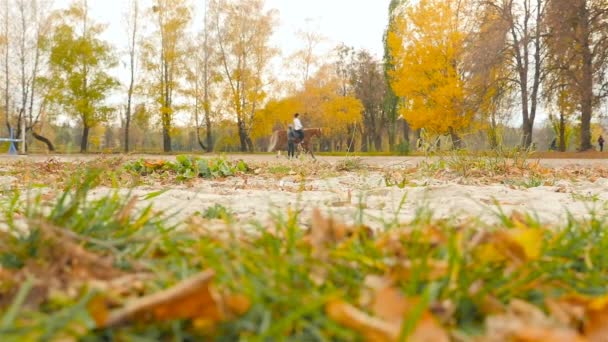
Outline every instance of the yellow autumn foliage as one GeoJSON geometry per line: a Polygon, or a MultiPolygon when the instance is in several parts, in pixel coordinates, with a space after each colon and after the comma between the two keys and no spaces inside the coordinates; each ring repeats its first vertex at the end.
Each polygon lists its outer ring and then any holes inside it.
{"type": "Polygon", "coordinates": [[[422,0],[414,5],[407,5],[394,19],[394,25],[388,36],[388,45],[396,66],[391,75],[391,83],[396,95],[404,99],[401,107],[401,115],[406,119],[413,129],[423,128],[435,134],[446,134],[451,130],[458,131],[468,126],[472,117],[472,111],[468,110],[465,104],[466,93],[462,73],[459,69],[463,52],[464,35],[459,26],[456,1],[422,0]]]}
{"type": "Polygon", "coordinates": [[[303,113],[302,120],[306,127],[315,127],[324,128],[324,132],[331,135],[338,135],[346,133],[349,127],[360,124],[362,120],[363,104],[353,95],[343,95],[339,93],[340,81],[335,73],[333,65],[324,65],[305,83],[303,89],[285,98],[269,101],[264,108],[257,113],[253,131],[253,137],[260,137],[270,134],[272,130],[278,128],[285,129],[292,122],[294,113],[303,113]]]}

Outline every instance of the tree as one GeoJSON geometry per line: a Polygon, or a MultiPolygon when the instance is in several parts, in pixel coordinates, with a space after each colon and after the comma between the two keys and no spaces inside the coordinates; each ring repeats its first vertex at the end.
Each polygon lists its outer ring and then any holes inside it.
{"type": "Polygon", "coordinates": [[[414,129],[422,128],[434,134],[450,134],[456,148],[460,143],[458,132],[467,127],[471,121],[472,113],[467,107],[465,101],[465,86],[461,68],[465,34],[461,30],[459,19],[460,1],[421,0],[418,4],[406,6],[394,20],[394,30],[389,32],[388,41],[392,57],[396,66],[391,75],[392,86],[397,96],[405,99],[400,108],[400,112],[414,129]]]}
{"type": "Polygon", "coordinates": [[[48,42],[51,30],[51,19],[48,14],[50,3],[43,0],[15,0],[16,13],[15,17],[18,23],[15,27],[15,37],[13,41],[16,46],[16,55],[19,67],[18,73],[19,77],[18,86],[13,88],[19,89],[14,97],[19,105],[19,109],[16,114],[16,136],[21,136],[22,127],[25,127],[26,132],[32,132],[34,138],[44,143],[51,152],[55,149],[51,141],[35,130],[36,126],[40,126],[41,121],[48,106],[48,101],[40,94],[45,92],[45,89],[39,89],[38,77],[48,64],[48,52],[44,48],[48,42]]]}
{"type": "Polygon", "coordinates": [[[132,116],[132,103],[136,80],[135,75],[137,66],[136,63],[136,59],[138,52],[138,37],[140,28],[139,19],[140,11],[139,0],[131,0],[129,4],[129,9],[125,16],[126,24],[127,24],[126,31],[128,39],[129,39],[128,44],[129,68],[130,74],[129,85],[127,93],[127,102],[125,114],[124,145],[124,152],[128,153],[130,149],[129,135],[132,116]]]}
{"type": "Polygon", "coordinates": [[[361,102],[363,106],[363,124],[362,151],[367,151],[369,147],[373,144],[376,151],[382,151],[382,129],[386,124],[387,120],[384,103],[386,96],[386,84],[384,76],[383,69],[380,64],[369,52],[362,50],[356,54],[354,67],[351,76],[351,81],[353,85],[355,95],[361,102]]]}
{"type": "MultiPolygon", "coordinates": [[[[389,34],[395,34],[395,16],[397,15],[396,11],[403,0],[391,0],[389,7],[389,24],[383,36],[384,56],[383,64],[384,72],[385,86],[386,90],[384,100],[384,110],[386,114],[386,124],[388,137],[389,148],[392,152],[395,148],[396,132],[397,120],[399,116],[398,109],[399,99],[395,94],[392,85],[391,75],[395,72],[395,62],[390,50],[389,41],[389,34]]],[[[405,141],[409,141],[409,124],[404,120],[405,141]]]]}
{"type": "Polygon", "coordinates": [[[318,67],[319,61],[316,51],[320,44],[324,42],[326,38],[311,27],[312,20],[308,18],[307,23],[308,27],[305,29],[296,31],[296,36],[303,42],[303,47],[297,51],[288,59],[288,63],[294,62],[296,70],[297,86],[301,89],[311,76],[315,68],[318,67]]]}
{"type": "Polygon", "coordinates": [[[207,1],[205,1],[204,8],[204,22],[202,30],[197,37],[197,41],[191,54],[190,68],[188,70],[188,79],[191,85],[191,89],[187,92],[190,97],[194,98],[194,120],[196,132],[196,139],[200,147],[208,152],[213,152],[212,119],[217,100],[217,85],[220,73],[218,69],[218,54],[214,46],[213,36],[210,31],[209,19],[207,1]],[[206,142],[202,141],[200,131],[204,123],[206,134],[206,142]]]}
{"type": "Polygon", "coordinates": [[[256,114],[262,108],[266,95],[265,89],[268,83],[268,69],[270,61],[276,54],[276,50],[269,45],[275,23],[275,12],[264,10],[264,0],[212,0],[210,4],[210,10],[215,31],[220,62],[223,70],[224,87],[229,109],[235,114],[241,148],[241,151],[253,151],[253,143],[250,136],[256,114]]]}
{"type": "Polygon", "coordinates": [[[2,32],[0,35],[0,47],[2,47],[4,74],[4,104],[3,108],[7,130],[10,131],[11,127],[10,122],[10,99],[11,101],[10,92],[10,81],[11,75],[10,71],[11,59],[11,51],[10,46],[11,42],[10,37],[11,37],[10,22],[11,14],[9,1],[5,0],[2,10],[2,32]]]}
{"type": "MultiPolygon", "coordinates": [[[[608,2],[600,0],[548,0],[546,21],[548,27],[547,44],[549,52],[549,64],[547,68],[553,85],[559,85],[557,90],[562,89],[568,92],[569,101],[574,100],[577,104],[581,115],[580,150],[588,150],[592,148],[591,123],[593,109],[600,103],[600,99],[607,94],[606,89],[601,87],[601,83],[605,79],[608,62],[608,2]]],[[[565,96],[561,96],[556,99],[563,102],[565,96]]]]}
{"type": "Polygon", "coordinates": [[[354,140],[352,136],[355,132],[354,128],[362,123],[364,107],[360,100],[354,96],[352,87],[344,82],[338,75],[336,64],[327,63],[320,66],[316,72],[310,76],[302,89],[280,99],[269,100],[263,109],[259,110],[255,118],[253,129],[253,136],[260,137],[269,134],[272,129],[278,127],[284,129],[293,121],[293,113],[303,113],[303,119],[306,125],[324,128],[324,137],[333,149],[337,145],[341,149],[344,145],[352,151],[354,140]]]}
{"type": "Polygon", "coordinates": [[[101,122],[105,122],[112,111],[105,103],[110,91],[118,86],[118,82],[106,72],[116,65],[115,59],[111,52],[110,46],[99,38],[104,28],[90,19],[87,0],[81,0],[72,3],[68,9],[61,12],[62,21],[56,26],[52,35],[50,57],[50,74],[41,80],[48,90],[46,99],[58,105],[69,115],[79,119],[82,126],[82,135],[80,149],[82,153],[87,152],[89,132],[101,122]]]}
{"type": "Polygon", "coordinates": [[[495,149],[500,148],[502,137],[501,130],[506,120],[511,114],[510,100],[512,99],[513,87],[509,80],[514,78],[514,71],[509,67],[510,57],[504,53],[509,33],[509,24],[493,9],[485,7],[474,18],[474,27],[468,34],[468,45],[464,55],[464,69],[467,76],[466,82],[468,106],[478,114],[480,126],[486,130],[490,148],[495,149]]]}
{"type": "Polygon", "coordinates": [[[523,134],[522,145],[527,148],[532,145],[533,137],[533,129],[538,107],[541,87],[544,76],[544,61],[546,47],[542,38],[544,31],[543,20],[545,13],[547,0],[481,0],[484,12],[490,14],[486,17],[505,22],[508,34],[501,51],[510,58],[508,65],[512,70],[514,77],[510,77],[509,81],[518,89],[521,105],[522,125],[523,134]]]}
{"type": "Polygon", "coordinates": [[[175,95],[180,86],[180,82],[185,76],[187,54],[189,50],[189,41],[186,33],[192,18],[192,9],[188,0],[155,0],[150,12],[156,27],[154,35],[145,40],[143,47],[143,61],[144,69],[149,72],[148,85],[149,91],[158,107],[162,127],[163,145],[163,151],[168,152],[172,151],[171,140],[171,133],[173,125],[173,118],[176,111],[175,95]]]}

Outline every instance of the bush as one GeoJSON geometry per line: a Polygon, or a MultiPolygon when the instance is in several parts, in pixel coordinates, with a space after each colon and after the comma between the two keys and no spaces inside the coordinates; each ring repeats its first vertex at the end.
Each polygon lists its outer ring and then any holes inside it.
{"type": "Polygon", "coordinates": [[[405,141],[401,141],[396,147],[396,152],[400,155],[405,156],[410,154],[410,149],[409,142],[405,141]]]}
{"type": "Polygon", "coordinates": [[[235,162],[227,160],[224,158],[218,158],[206,159],[192,156],[182,155],[178,155],[175,162],[162,160],[152,161],[141,159],[128,163],[124,166],[127,171],[133,172],[144,176],[156,173],[159,174],[167,173],[176,175],[178,180],[184,181],[196,178],[222,178],[234,176],[239,173],[244,173],[249,171],[249,167],[244,161],[240,160],[235,162]]]}

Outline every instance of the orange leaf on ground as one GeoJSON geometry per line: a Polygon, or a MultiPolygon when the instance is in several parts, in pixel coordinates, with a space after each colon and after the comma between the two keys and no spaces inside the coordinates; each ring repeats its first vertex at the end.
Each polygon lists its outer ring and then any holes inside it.
{"type": "Polygon", "coordinates": [[[207,322],[212,325],[225,319],[229,309],[237,314],[242,314],[249,310],[250,304],[246,297],[233,296],[224,301],[221,297],[213,288],[211,283],[215,274],[211,269],[163,291],[140,298],[129,303],[125,307],[111,312],[105,321],[102,315],[97,315],[96,319],[99,327],[115,327],[133,321],[167,321],[189,319],[194,319],[207,322]]]}
{"type": "Polygon", "coordinates": [[[584,331],[585,335],[590,342],[608,342],[608,296],[591,300],[587,309],[586,321],[584,327],[584,331]]]}
{"type": "MultiPolygon", "coordinates": [[[[335,301],[328,303],[326,310],[328,314],[333,320],[358,332],[369,341],[398,341],[400,336],[403,320],[408,318],[412,311],[419,304],[419,300],[415,298],[405,298],[398,289],[391,287],[384,287],[377,292],[371,306],[371,310],[375,316],[370,315],[345,302],[335,301]]],[[[429,311],[425,310],[422,314],[413,331],[407,338],[408,341],[419,342],[438,342],[449,341],[449,336],[429,311]]]]}
{"type": "Polygon", "coordinates": [[[148,167],[146,168],[155,169],[160,168],[164,166],[166,162],[164,160],[160,160],[152,161],[146,160],[148,161],[144,161],[144,166],[148,167]]]}
{"type": "Polygon", "coordinates": [[[101,296],[96,296],[87,304],[87,309],[90,315],[95,321],[97,326],[104,326],[107,321],[109,317],[109,313],[106,302],[105,298],[101,296]]]}
{"type": "Polygon", "coordinates": [[[361,311],[355,307],[343,301],[330,301],[326,306],[326,314],[333,320],[361,334],[367,341],[385,342],[395,341],[399,338],[400,330],[400,326],[371,316],[361,311]]]}

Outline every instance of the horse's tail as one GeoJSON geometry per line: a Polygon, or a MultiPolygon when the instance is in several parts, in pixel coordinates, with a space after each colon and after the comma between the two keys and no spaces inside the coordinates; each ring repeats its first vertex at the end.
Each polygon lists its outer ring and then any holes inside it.
{"type": "Polygon", "coordinates": [[[276,131],[272,134],[269,145],[268,150],[267,152],[271,152],[275,151],[275,149],[278,143],[279,137],[279,133],[280,132],[276,131]]]}

